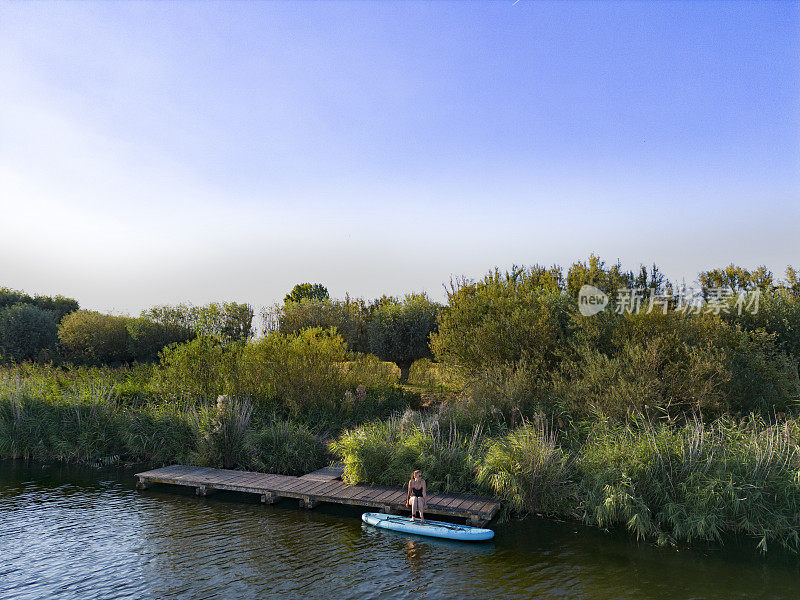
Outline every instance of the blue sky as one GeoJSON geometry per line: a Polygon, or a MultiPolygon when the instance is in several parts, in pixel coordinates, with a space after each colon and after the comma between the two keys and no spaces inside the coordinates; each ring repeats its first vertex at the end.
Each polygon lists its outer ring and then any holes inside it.
{"type": "Polygon", "coordinates": [[[537,0],[474,2],[362,2],[130,2],[0,3],[0,284],[33,292],[70,294],[88,308],[135,313],[153,304],[231,299],[265,306],[277,300],[298,281],[321,281],[336,295],[374,296],[424,290],[439,298],[451,274],[478,277],[495,265],[571,263],[593,252],[631,268],[654,261],[672,278],[695,278],[697,271],[734,262],[748,267],[764,263],[779,273],[800,259],[800,4],[785,2],[544,2],[537,0]]]}

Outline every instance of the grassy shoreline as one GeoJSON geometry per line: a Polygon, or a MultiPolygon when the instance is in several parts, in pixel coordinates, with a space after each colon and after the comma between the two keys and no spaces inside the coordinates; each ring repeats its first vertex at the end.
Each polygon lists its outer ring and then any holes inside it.
{"type": "MultiPolygon", "coordinates": [[[[541,416],[518,425],[471,419],[447,404],[426,412],[399,409],[324,431],[313,426],[316,415],[297,416],[262,409],[245,399],[184,403],[158,399],[142,386],[147,374],[86,369],[54,373],[28,367],[4,369],[0,381],[0,458],[19,458],[47,462],[61,461],[108,466],[129,463],[157,466],[175,462],[297,475],[321,467],[334,457],[344,461],[346,482],[403,486],[412,468],[423,468],[432,491],[471,492],[495,496],[502,500],[507,517],[537,514],[578,521],[606,529],[624,529],[637,539],[660,544],[685,545],[708,541],[719,543],[731,535],[747,537],[763,553],[776,544],[797,552],[800,548],[800,425],[795,418],[767,421],[756,415],[737,420],[727,417],[706,424],[694,419],[678,424],[659,423],[640,414],[623,422],[600,418],[561,426],[541,416]]],[[[368,402],[364,388],[347,394],[347,403],[368,402]]]]}

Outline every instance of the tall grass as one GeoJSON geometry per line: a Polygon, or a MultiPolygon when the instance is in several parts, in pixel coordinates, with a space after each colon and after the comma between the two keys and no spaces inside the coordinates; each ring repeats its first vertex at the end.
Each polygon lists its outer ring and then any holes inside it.
{"type": "Polygon", "coordinates": [[[277,473],[294,473],[307,468],[313,470],[325,463],[325,447],[305,426],[288,421],[275,421],[271,415],[253,415],[253,406],[246,400],[221,398],[215,403],[137,402],[132,404],[120,395],[130,384],[130,378],[100,369],[81,369],[62,372],[54,368],[24,368],[0,370],[0,457],[72,462],[94,465],[133,463],[155,466],[172,463],[201,464],[218,467],[253,469],[277,473]]]}
{"type": "Polygon", "coordinates": [[[522,427],[488,443],[477,473],[477,481],[486,484],[516,512],[534,511],[550,514],[565,514],[573,510],[577,500],[578,491],[573,480],[574,456],[560,447],[555,433],[545,420],[534,423],[527,423],[522,427]]]}
{"type": "Polygon", "coordinates": [[[622,525],[639,538],[652,538],[662,542],[722,541],[724,534],[743,534],[757,539],[759,548],[765,551],[770,541],[799,551],[800,517],[800,454],[797,421],[768,424],[758,417],[750,417],[739,424],[723,418],[708,426],[696,421],[679,428],[653,424],[643,420],[627,425],[598,425],[581,451],[579,471],[585,495],[585,520],[602,527],[622,525]]]}
{"type": "Polygon", "coordinates": [[[474,474],[482,440],[480,426],[475,427],[471,435],[465,435],[452,424],[441,424],[438,419],[423,419],[419,413],[408,411],[401,417],[396,416],[384,421],[371,423],[346,432],[330,447],[345,463],[343,479],[349,483],[365,483],[402,486],[407,483],[413,470],[421,468],[429,490],[445,492],[476,491],[478,487],[474,474]]]}

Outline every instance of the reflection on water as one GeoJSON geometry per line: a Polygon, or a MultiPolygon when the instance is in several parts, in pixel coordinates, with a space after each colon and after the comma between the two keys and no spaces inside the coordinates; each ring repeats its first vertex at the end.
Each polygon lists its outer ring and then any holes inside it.
{"type": "Polygon", "coordinates": [[[0,463],[0,599],[181,598],[233,599],[238,598],[598,598],[665,599],[698,598],[800,598],[800,572],[796,556],[774,555],[765,560],[748,549],[678,551],[633,544],[627,538],[573,525],[534,520],[496,526],[497,536],[489,543],[471,544],[417,537],[371,527],[361,523],[359,510],[325,504],[312,511],[298,509],[293,501],[263,507],[256,497],[224,493],[202,500],[179,488],[156,488],[144,493],[134,491],[132,473],[0,463]]]}

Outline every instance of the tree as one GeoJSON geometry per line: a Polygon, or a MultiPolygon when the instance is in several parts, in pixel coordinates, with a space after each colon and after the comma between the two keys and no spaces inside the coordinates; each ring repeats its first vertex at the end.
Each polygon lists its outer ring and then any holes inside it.
{"type": "Polygon", "coordinates": [[[127,362],[131,360],[129,336],[127,328],[127,318],[122,316],[114,316],[86,310],[78,310],[64,317],[58,331],[58,336],[62,345],[76,358],[94,362],[111,363],[127,362]]]}
{"type": "Polygon", "coordinates": [[[54,348],[57,338],[58,327],[51,313],[29,304],[20,303],[0,309],[0,351],[4,354],[15,360],[35,359],[42,350],[54,348]]]}
{"type": "Polygon", "coordinates": [[[417,359],[433,357],[429,345],[429,338],[436,330],[440,305],[431,301],[425,293],[407,295],[402,302],[397,300],[384,302],[376,308],[368,325],[370,351],[383,360],[395,362],[401,370],[400,383],[407,382],[412,363],[417,359]]]}
{"type": "Polygon", "coordinates": [[[53,296],[41,296],[37,295],[34,299],[34,305],[43,310],[51,312],[57,324],[67,315],[79,309],[79,302],[76,300],[59,295],[53,296]]]}
{"type": "Polygon", "coordinates": [[[245,340],[252,336],[252,329],[253,309],[249,304],[230,302],[212,303],[204,306],[198,307],[189,304],[182,304],[174,306],[163,305],[154,307],[142,312],[141,316],[158,323],[165,325],[181,326],[190,330],[200,337],[210,337],[222,342],[245,340]]]}
{"type": "Polygon", "coordinates": [[[304,283],[295,285],[291,292],[284,297],[284,303],[297,302],[304,299],[321,301],[330,299],[329,293],[327,289],[324,285],[317,283],[304,283]]]}
{"type": "Polygon", "coordinates": [[[23,292],[4,287],[0,287],[0,308],[11,306],[17,304],[29,304],[46,311],[52,313],[53,317],[58,325],[64,316],[78,309],[79,305],[76,300],[59,295],[53,296],[44,296],[38,295],[33,297],[23,292]]]}
{"type": "Polygon", "coordinates": [[[160,350],[174,343],[182,343],[192,339],[196,336],[191,330],[179,325],[157,323],[144,317],[137,318],[127,318],[126,325],[128,336],[130,358],[140,362],[151,362],[157,360],[160,350]]]}
{"type": "Polygon", "coordinates": [[[543,372],[552,368],[563,353],[572,324],[571,316],[576,305],[577,296],[567,296],[550,278],[542,279],[540,269],[532,268],[502,273],[497,269],[485,276],[483,280],[463,285],[450,295],[448,307],[440,313],[437,333],[431,336],[431,346],[438,360],[459,366],[473,372],[485,372],[496,369],[513,369],[522,364],[536,372],[543,372]]]}
{"type": "Polygon", "coordinates": [[[367,325],[370,309],[362,299],[353,300],[347,296],[344,301],[336,300],[314,300],[305,298],[295,302],[288,302],[282,307],[278,307],[275,312],[277,316],[277,331],[286,334],[299,332],[304,329],[318,327],[326,330],[333,327],[347,343],[348,350],[359,352],[369,352],[367,325]]]}

